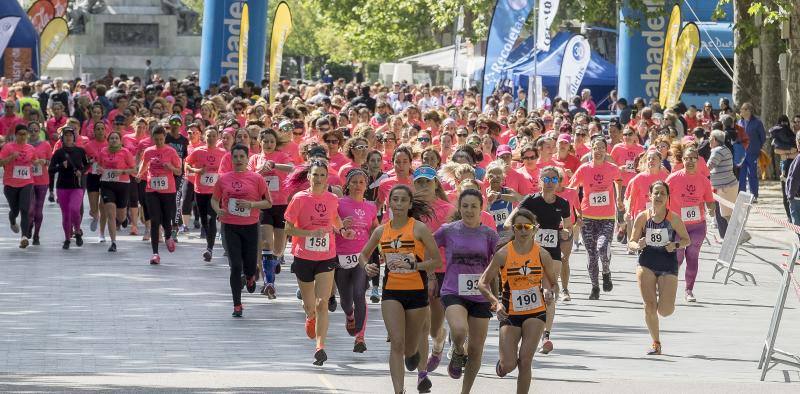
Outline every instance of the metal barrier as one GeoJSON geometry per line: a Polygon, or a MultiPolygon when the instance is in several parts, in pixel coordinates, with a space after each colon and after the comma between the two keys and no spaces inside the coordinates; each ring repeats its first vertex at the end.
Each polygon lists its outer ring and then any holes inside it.
{"type": "MultiPolygon", "coordinates": [[[[734,262],[739,245],[750,210],[752,206],[753,195],[746,192],[740,192],[737,197],[724,239],[716,263],[712,277],[713,280],[720,271],[726,270],[724,282],[726,286],[731,276],[737,274],[742,275],[745,281],[752,280],[752,283],[757,285],[755,278],[751,273],[741,270],[733,268],[734,262]]],[[[718,198],[718,203],[721,203],[718,198]]]]}
{"type": "MultiPolygon", "coordinates": [[[[779,364],[783,364],[795,367],[800,369],[800,356],[789,353],[775,348],[775,343],[779,332],[779,328],[789,289],[793,283],[793,272],[798,260],[798,246],[796,243],[788,265],[784,265],[783,274],[781,284],[778,292],[778,296],[774,307],[769,329],[766,338],[758,366],[762,371],[760,380],[764,382],[767,371],[779,364]],[[778,355],[786,358],[775,357],[778,355]]],[[[800,297],[800,288],[796,290],[800,297]]]]}

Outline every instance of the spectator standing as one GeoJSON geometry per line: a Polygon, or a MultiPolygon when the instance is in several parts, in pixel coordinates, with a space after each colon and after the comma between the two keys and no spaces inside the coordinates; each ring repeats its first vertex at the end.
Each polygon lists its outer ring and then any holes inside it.
{"type": "Polygon", "coordinates": [[[740,114],[741,118],[738,123],[744,130],[749,140],[749,143],[746,149],[745,161],[741,169],[739,176],[739,190],[743,191],[747,190],[747,185],[754,198],[754,202],[757,202],[758,194],[758,170],[757,163],[762,147],[766,140],[766,132],[762,122],[753,113],[753,105],[749,103],[744,103],[740,110],[740,114]]]}

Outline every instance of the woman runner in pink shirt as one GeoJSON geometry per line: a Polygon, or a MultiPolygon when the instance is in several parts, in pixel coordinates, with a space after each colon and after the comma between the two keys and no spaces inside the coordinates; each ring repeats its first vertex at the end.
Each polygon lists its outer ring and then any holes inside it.
{"type": "Polygon", "coordinates": [[[122,138],[119,132],[113,130],[108,138],[108,146],[102,149],[99,155],[97,163],[101,173],[100,187],[103,204],[108,223],[108,227],[111,243],[107,252],[116,252],[117,248],[116,242],[117,228],[126,218],[126,209],[128,204],[130,175],[135,173],[135,162],[132,154],[122,147],[122,138]]]}

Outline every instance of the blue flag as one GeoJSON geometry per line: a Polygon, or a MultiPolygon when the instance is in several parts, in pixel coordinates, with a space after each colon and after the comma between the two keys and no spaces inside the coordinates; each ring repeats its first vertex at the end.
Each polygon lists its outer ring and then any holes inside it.
{"type": "Polygon", "coordinates": [[[497,0],[490,25],[483,74],[483,81],[481,99],[481,109],[485,106],[486,98],[492,94],[501,80],[505,77],[505,71],[508,65],[508,58],[512,51],[515,43],[522,32],[525,22],[533,8],[535,0],[497,0]]]}

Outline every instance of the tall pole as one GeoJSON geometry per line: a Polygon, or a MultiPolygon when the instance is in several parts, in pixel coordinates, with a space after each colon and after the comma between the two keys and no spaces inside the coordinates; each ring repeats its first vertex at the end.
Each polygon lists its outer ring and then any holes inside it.
{"type": "Polygon", "coordinates": [[[453,77],[452,86],[452,90],[460,90],[462,86],[459,67],[461,44],[461,32],[463,28],[464,20],[464,10],[462,5],[459,9],[459,14],[455,24],[453,33],[454,39],[454,49],[453,66],[452,79],[453,77]]]}
{"type": "Polygon", "coordinates": [[[536,102],[538,102],[537,95],[541,94],[534,87],[536,84],[536,79],[538,75],[538,50],[537,46],[538,34],[538,14],[539,2],[537,1],[534,6],[533,13],[534,17],[533,28],[533,47],[534,75],[528,79],[528,107],[527,109],[529,113],[533,111],[536,102]]]}

